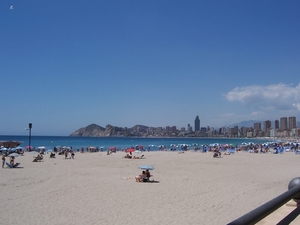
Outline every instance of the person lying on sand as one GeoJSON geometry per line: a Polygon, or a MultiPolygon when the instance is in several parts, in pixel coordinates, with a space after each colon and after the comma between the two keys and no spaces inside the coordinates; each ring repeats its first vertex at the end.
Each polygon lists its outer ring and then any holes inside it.
{"type": "Polygon", "coordinates": [[[126,158],[132,159],[131,158],[133,157],[131,155],[127,154],[123,157],[126,158]]]}
{"type": "Polygon", "coordinates": [[[133,159],[141,159],[145,156],[143,154],[141,157],[135,156],[134,155],[133,159]]]}
{"type": "Polygon", "coordinates": [[[37,157],[34,158],[33,162],[38,162],[42,160],[43,160],[43,156],[40,154],[38,154],[37,157]]]}
{"type": "Polygon", "coordinates": [[[220,150],[215,150],[214,155],[213,153],[213,158],[221,157],[221,153],[220,150]]]}

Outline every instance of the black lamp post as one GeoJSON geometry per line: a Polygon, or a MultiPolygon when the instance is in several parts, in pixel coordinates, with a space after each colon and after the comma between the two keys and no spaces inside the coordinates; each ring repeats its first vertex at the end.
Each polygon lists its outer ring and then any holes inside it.
{"type": "Polygon", "coordinates": [[[31,151],[31,133],[32,123],[29,123],[29,151],[31,151]]]}

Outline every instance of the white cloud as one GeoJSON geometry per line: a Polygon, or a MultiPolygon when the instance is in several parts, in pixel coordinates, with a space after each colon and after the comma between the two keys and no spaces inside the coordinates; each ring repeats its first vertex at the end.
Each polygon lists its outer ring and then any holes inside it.
{"type": "Polygon", "coordinates": [[[261,110],[265,111],[274,110],[282,110],[287,111],[300,110],[300,82],[295,88],[291,85],[281,83],[279,84],[274,84],[266,86],[255,85],[251,86],[241,87],[237,87],[232,90],[224,95],[229,102],[237,101],[241,102],[249,107],[254,109],[258,111],[261,110]]]}

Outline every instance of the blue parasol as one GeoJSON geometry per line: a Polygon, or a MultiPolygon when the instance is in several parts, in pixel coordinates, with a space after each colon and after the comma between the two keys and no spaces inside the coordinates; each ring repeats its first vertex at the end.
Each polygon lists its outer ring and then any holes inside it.
{"type": "Polygon", "coordinates": [[[138,169],[147,170],[154,170],[155,168],[153,166],[149,165],[143,165],[138,167],[140,168],[138,169]]]}

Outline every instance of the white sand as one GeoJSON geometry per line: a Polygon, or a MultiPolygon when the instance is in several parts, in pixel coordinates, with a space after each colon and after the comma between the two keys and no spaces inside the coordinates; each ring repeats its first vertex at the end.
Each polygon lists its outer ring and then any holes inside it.
{"type": "Polygon", "coordinates": [[[293,153],[286,153],[278,155],[270,154],[238,153],[220,158],[213,158],[211,153],[202,153],[188,152],[181,154],[174,152],[145,152],[146,159],[123,159],[124,153],[117,153],[108,156],[104,153],[77,153],[74,159],[64,159],[64,156],[59,156],[55,159],[51,159],[46,154],[43,162],[32,163],[33,155],[28,153],[15,159],[25,168],[15,169],[0,169],[1,177],[0,185],[1,191],[1,214],[0,218],[1,224],[65,224],[192,224],[226,224],[286,191],[290,180],[299,176],[300,162],[300,156],[293,153]],[[137,167],[143,164],[152,164],[156,169],[151,171],[158,183],[136,183],[134,177],[141,172],[137,167]]]}

